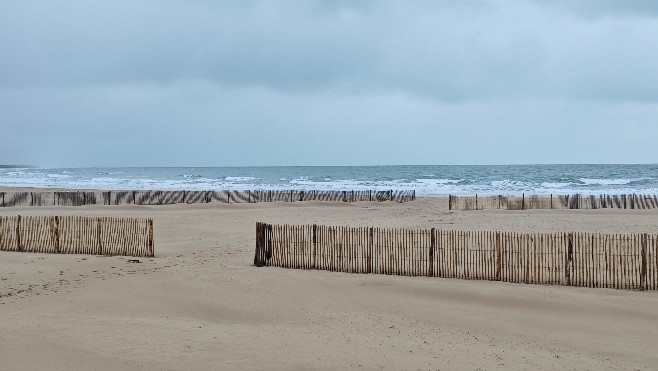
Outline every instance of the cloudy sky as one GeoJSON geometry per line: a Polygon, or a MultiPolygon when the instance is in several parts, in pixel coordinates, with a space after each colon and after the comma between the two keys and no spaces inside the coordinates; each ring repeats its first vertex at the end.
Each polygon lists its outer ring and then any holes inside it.
{"type": "Polygon", "coordinates": [[[447,1],[39,1],[7,0],[0,3],[0,162],[54,166],[186,166],[590,163],[658,163],[658,1],[548,1],[481,0],[447,1]]]}

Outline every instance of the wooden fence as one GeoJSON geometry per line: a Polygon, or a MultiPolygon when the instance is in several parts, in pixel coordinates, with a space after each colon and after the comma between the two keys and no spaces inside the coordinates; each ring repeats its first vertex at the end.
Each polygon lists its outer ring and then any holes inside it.
{"type": "Polygon", "coordinates": [[[315,269],[353,273],[365,273],[489,280],[533,284],[544,284],[623,289],[658,290],[658,236],[645,234],[613,235],[580,233],[528,234],[497,232],[446,231],[434,229],[398,229],[331,227],[315,225],[294,226],[258,223],[256,227],[256,248],[254,262],[255,266],[270,266],[301,269],[315,269]]]}
{"type": "Polygon", "coordinates": [[[601,209],[605,208],[626,209],[651,209],[658,208],[658,195],[639,195],[635,194],[621,195],[582,195],[578,194],[568,195],[527,195],[523,194],[519,196],[490,195],[484,196],[461,196],[449,195],[449,210],[477,210],[490,209],[513,210],[542,209],[601,209]]]}
{"type": "Polygon", "coordinates": [[[168,191],[146,190],[144,191],[76,191],[54,192],[0,192],[0,207],[27,206],[68,206],[133,204],[140,205],[159,205],[183,203],[246,203],[269,202],[322,201],[331,201],[352,202],[369,201],[382,202],[386,201],[405,202],[416,200],[415,191],[396,191],[392,190],[384,191],[365,190],[357,191],[322,191],[282,190],[278,191],[264,190],[230,191],[168,191]]]}
{"type": "Polygon", "coordinates": [[[152,219],[110,218],[106,217],[50,216],[6,216],[0,218],[0,251],[13,251],[53,253],[136,256],[143,257],[154,257],[153,223],[152,219]]]}

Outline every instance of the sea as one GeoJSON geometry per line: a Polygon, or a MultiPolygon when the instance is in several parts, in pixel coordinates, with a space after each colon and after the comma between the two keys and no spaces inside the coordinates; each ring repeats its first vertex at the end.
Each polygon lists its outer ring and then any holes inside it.
{"type": "Polygon", "coordinates": [[[125,190],[365,190],[415,190],[417,195],[423,197],[459,195],[584,194],[658,194],[658,164],[602,165],[583,164],[543,165],[442,165],[350,166],[279,166],[257,167],[124,167],[54,168],[0,168],[0,187],[27,187],[77,189],[125,190]]]}

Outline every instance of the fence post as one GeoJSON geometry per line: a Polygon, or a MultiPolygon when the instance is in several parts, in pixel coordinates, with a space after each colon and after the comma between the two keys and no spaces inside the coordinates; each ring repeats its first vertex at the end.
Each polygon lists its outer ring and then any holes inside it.
{"type": "Polygon", "coordinates": [[[569,233],[571,234],[568,234],[568,241],[566,253],[565,258],[565,276],[566,284],[567,286],[571,286],[571,279],[570,270],[572,258],[573,250],[573,234],[569,233]]]}
{"type": "Polygon", "coordinates": [[[647,241],[648,237],[645,232],[642,237],[641,256],[641,262],[640,285],[640,290],[642,291],[647,289],[646,281],[647,271],[647,241]]]}
{"type": "Polygon", "coordinates": [[[264,223],[260,223],[260,253],[261,253],[260,257],[259,266],[264,266],[266,265],[265,261],[270,257],[268,256],[267,255],[267,241],[268,225],[264,223]]]}
{"type": "Polygon", "coordinates": [[[262,250],[263,238],[262,234],[263,227],[262,223],[258,222],[256,224],[256,245],[254,261],[254,265],[258,267],[262,267],[262,250]]]}
{"type": "Polygon", "coordinates": [[[368,270],[368,273],[373,273],[374,271],[374,259],[375,261],[374,252],[374,238],[373,229],[371,226],[369,229],[369,240],[370,258],[368,270]]]}
{"type": "Polygon", "coordinates": [[[264,265],[264,259],[265,239],[266,225],[263,223],[259,223],[257,231],[258,235],[256,236],[258,237],[257,242],[257,255],[258,259],[257,266],[260,266],[259,267],[264,265]]]}
{"type": "Polygon", "coordinates": [[[317,269],[317,226],[318,225],[314,224],[312,230],[312,235],[313,259],[313,263],[312,267],[313,269],[317,269]]]}
{"type": "Polygon", "coordinates": [[[452,195],[449,194],[449,201],[448,199],[449,205],[449,210],[452,210],[452,195]]]}
{"type": "Polygon", "coordinates": [[[478,197],[476,193],[475,196],[475,210],[478,210],[478,197]]]}
{"type": "Polygon", "coordinates": [[[56,253],[60,253],[60,244],[59,225],[59,216],[54,216],[54,222],[53,229],[54,227],[55,245],[55,251],[56,253]]]}
{"type": "Polygon", "coordinates": [[[254,262],[254,266],[259,266],[259,261],[261,241],[261,223],[257,221],[256,226],[256,242],[255,251],[254,262]]]}
{"type": "Polygon", "coordinates": [[[16,235],[17,247],[17,251],[22,251],[21,240],[20,231],[21,217],[22,216],[18,215],[16,227],[16,235]]]}
{"type": "MultiPolygon", "coordinates": [[[[261,251],[264,251],[264,255],[265,259],[259,263],[263,266],[267,266],[267,260],[271,255],[272,250],[271,241],[272,229],[272,225],[263,223],[262,226],[262,232],[261,251]],[[268,251],[269,247],[270,256],[267,255],[268,251]]],[[[281,262],[278,263],[281,264],[281,262]]]]}
{"type": "Polygon", "coordinates": [[[525,197],[523,192],[522,197],[522,210],[525,210],[525,197]]]}
{"type": "MultiPolygon", "coordinates": [[[[102,236],[102,218],[98,216],[97,221],[97,236],[98,254],[100,255],[104,255],[103,252],[102,239],[101,234],[102,236]]],[[[150,242],[149,245],[150,247],[150,242]]]]}
{"type": "Polygon", "coordinates": [[[496,281],[501,281],[502,271],[502,250],[501,243],[500,232],[496,232],[495,247],[496,260],[495,277],[496,281]]]}
{"type": "Polygon", "coordinates": [[[434,274],[434,255],[436,246],[435,229],[436,228],[431,228],[431,245],[429,251],[429,263],[428,276],[433,278],[434,274]]]}
{"type": "Polygon", "coordinates": [[[267,223],[265,232],[267,237],[264,241],[265,242],[264,246],[265,250],[265,258],[266,260],[262,263],[267,266],[267,262],[271,257],[273,252],[272,251],[273,247],[272,242],[273,232],[273,228],[272,224],[268,224],[267,223]]]}

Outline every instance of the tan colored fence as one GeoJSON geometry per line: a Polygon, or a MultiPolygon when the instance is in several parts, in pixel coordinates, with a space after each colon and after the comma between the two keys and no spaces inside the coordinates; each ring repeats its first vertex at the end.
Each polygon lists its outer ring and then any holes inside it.
{"type": "Polygon", "coordinates": [[[578,194],[568,195],[527,195],[523,194],[519,196],[490,195],[484,196],[461,196],[449,195],[449,210],[477,210],[490,209],[513,210],[542,209],[601,209],[605,208],[626,209],[651,209],[658,208],[658,195],[639,195],[635,194],[621,195],[582,195],[578,194]]]}
{"type": "Polygon", "coordinates": [[[104,217],[97,218],[91,217],[65,216],[10,216],[0,218],[0,251],[17,251],[51,253],[110,255],[118,255],[148,257],[154,257],[153,223],[151,219],[112,218],[104,217]]]}
{"type": "Polygon", "coordinates": [[[385,191],[365,190],[339,191],[291,190],[199,191],[175,191],[141,190],[139,191],[82,191],[0,192],[0,207],[29,206],[68,206],[133,204],[142,205],[159,205],[183,203],[243,203],[276,202],[321,201],[348,202],[360,202],[365,201],[382,202],[386,201],[405,202],[416,200],[415,190],[389,190],[385,191]]]}
{"type": "Polygon", "coordinates": [[[302,269],[317,269],[353,273],[365,273],[491,280],[511,282],[625,289],[658,290],[658,236],[645,234],[625,235],[611,235],[582,233],[528,234],[493,232],[446,231],[434,229],[398,229],[331,227],[314,225],[294,226],[257,223],[254,265],[302,269]]]}

